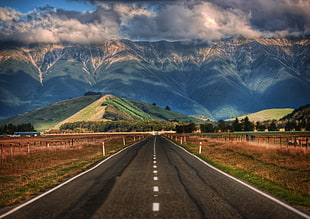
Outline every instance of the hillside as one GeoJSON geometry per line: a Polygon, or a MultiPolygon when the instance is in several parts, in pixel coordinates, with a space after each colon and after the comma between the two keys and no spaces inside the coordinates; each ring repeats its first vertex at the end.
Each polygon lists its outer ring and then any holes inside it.
{"type": "Polygon", "coordinates": [[[310,104],[307,104],[307,105],[300,107],[289,114],[283,117],[281,120],[285,120],[300,121],[310,121],[310,104]]]}
{"type": "Polygon", "coordinates": [[[0,121],[0,126],[11,123],[17,125],[17,124],[30,123],[35,127],[35,129],[40,131],[48,129],[52,127],[58,123],[66,119],[72,115],[78,112],[85,107],[89,105],[95,101],[101,96],[95,95],[93,96],[83,96],[63,101],[59,102],[28,112],[0,121]]]}
{"type": "Polygon", "coordinates": [[[38,109],[7,119],[0,121],[0,126],[11,123],[16,124],[29,123],[33,124],[35,129],[42,131],[53,128],[58,128],[65,123],[71,123],[81,121],[115,121],[119,120],[140,121],[169,121],[192,122],[199,122],[200,120],[175,112],[168,110],[149,104],[138,101],[126,99],[127,98],[120,98],[110,95],[101,96],[99,95],[92,95],[90,96],[86,96],[75,98],[65,101],[63,101],[38,109]]]}
{"type": "MultiPolygon", "coordinates": [[[[289,114],[294,111],[294,109],[288,108],[284,108],[282,109],[270,109],[264,110],[254,113],[244,115],[237,117],[239,121],[245,118],[246,117],[248,117],[250,121],[255,121],[253,122],[261,121],[259,122],[273,120],[278,120],[289,114]]],[[[225,121],[234,121],[235,119],[236,118],[232,118],[227,120],[225,121]]]]}
{"type": "Polygon", "coordinates": [[[0,119],[25,112],[73,97],[77,97],[90,90],[150,103],[154,103],[163,108],[168,105],[175,111],[188,115],[202,115],[211,119],[224,119],[259,111],[263,109],[282,108],[295,108],[310,103],[310,41],[310,37],[288,38],[264,38],[250,39],[240,36],[236,36],[229,38],[211,42],[197,41],[185,41],[169,42],[165,41],[149,42],[135,42],[127,40],[113,40],[91,45],[85,44],[60,43],[56,44],[24,44],[4,43],[0,44],[0,119]]]}

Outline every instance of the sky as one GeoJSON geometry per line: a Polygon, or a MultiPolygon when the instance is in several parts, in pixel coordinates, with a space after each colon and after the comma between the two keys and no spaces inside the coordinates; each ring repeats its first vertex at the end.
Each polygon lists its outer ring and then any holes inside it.
{"type": "Polygon", "coordinates": [[[75,43],[99,43],[107,40],[122,39],[150,41],[167,40],[171,41],[200,39],[210,41],[233,35],[242,35],[252,38],[264,36],[278,37],[310,35],[310,0],[168,0],[151,0],[147,1],[137,0],[38,0],[0,0],[0,41],[12,40],[32,43],[37,42],[55,43],[65,41],[75,43]]]}

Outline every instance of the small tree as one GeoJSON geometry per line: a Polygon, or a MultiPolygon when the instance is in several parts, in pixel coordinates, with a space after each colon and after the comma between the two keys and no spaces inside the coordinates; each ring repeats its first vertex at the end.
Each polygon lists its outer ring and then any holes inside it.
{"type": "Polygon", "coordinates": [[[253,131],[254,129],[254,124],[250,122],[248,117],[245,117],[242,121],[243,130],[246,131],[253,131]]]}
{"type": "Polygon", "coordinates": [[[166,105],[165,110],[171,111],[170,107],[168,105],[167,107],[166,105]]]}
{"type": "Polygon", "coordinates": [[[219,120],[218,123],[218,130],[225,131],[226,131],[226,124],[224,120],[219,120]]]}
{"type": "Polygon", "coordinates": [[[233,131],[242,131],[242,126],[239,121],[238,118],[236,118],[232,125],[233,131]]]}
{"type": "Polygon", "coordinates": [[[277,131],[278,130],[276,125],[274,121],[272,121],[272,123],[268,126],[268,130],[271,131],[277,131]]]}
{"type": "Polygon", "coordinates": [[[214,132],[214,128],[213,124],[209,123],[204,123],[206,124],[201,124],[200,126],[201,132],[210,133],[210,132],[214,132]]]}

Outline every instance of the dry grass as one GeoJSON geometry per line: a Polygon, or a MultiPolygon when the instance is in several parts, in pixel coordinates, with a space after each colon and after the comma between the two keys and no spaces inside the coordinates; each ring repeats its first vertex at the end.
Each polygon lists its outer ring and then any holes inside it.
{"type": "MultiPolygon", "coordinates": [[[[310,150],[291,147],[292,148],[269,147],[252,145],[245,143],[227,143],[211,142],[203,141],[202,157],[228,169],[231,174],[242,171],[244,175],[249,174],[254,178],[259,179],[264,185],[261,187],[266,187],[266,182],[270,183],[270,188],[266,189],[272,193],[271,183],[284,191],[288,191],[293,193],[300,194],[300,200],[289,200],[294,198],[287,194],[282,195],[288,197],[281,197],[292,203],[310,206],[310,150]]],[[[196,139],[188,138],[185,146],[191,151],[197,154],[199,145],[196,139]]],[[[256,185],[260,186],[258,181],[256,185]]]]}
{"type": "MultiPolygon", "coordinates": [[[[102,146],[97,144],[98,145],[83,145],[73,148],[59,149],[38,151],[33,153],[13,157],[5,160],[1,160],[0,177],[0,207],[3,207],[17,203],[34,195],[44,191],[52,187],[74,175],[88,168],[103,159],[102,152],[102,146]]],[[[122,137],[117,137],[105,142],[106,156],[108,156],[116,152],[124,147],[122,137]]],[[[133,138],[126,137],[126,145],[133,144],[133,138]]]]}

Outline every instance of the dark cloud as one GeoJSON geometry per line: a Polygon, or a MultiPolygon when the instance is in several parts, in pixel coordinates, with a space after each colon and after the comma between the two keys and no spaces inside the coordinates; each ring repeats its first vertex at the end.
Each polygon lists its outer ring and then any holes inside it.
{"type": "Polygon", "coordinates": [[[96,0],[92,1],[80,0],[86,2],[91,2],[97,6],[93,11],[78,12],[59,9],[48,6],[24,14],[13,9],[0,8],[0,36],[1,40],[9,39],[33,42],[53,42],[66,41],[83,43],[98,42],[105,40],[126,38],[133,40],[181,40],[194,39],[213,40],[229,35],[241,34],[250,37],[258,37],[263,35],[280,36],[310,34],[310,1],[306,0],[257,0],[253,1],[243,0],[214,0],[204,1],[198,0],[176,1],[142,1],[136,0],[118,1],[106,0],[102,1],[96,0]]]}
{"type": "Polygon", "coordinates": [[[274,33],[279,32],[277,33],[298,34],[309,34],[310,32],[309,28],[310,24],[310,0],[257,0],[253,1],[243,0],[209,0],[209,1],[225,10],[232,8],[236,8],[246,13],[251,13],[251,17],[250,22],[253,27],[261,31],[269,32],[274,33]]]}

